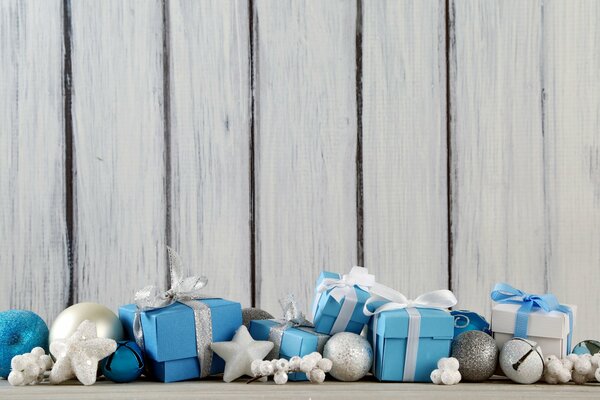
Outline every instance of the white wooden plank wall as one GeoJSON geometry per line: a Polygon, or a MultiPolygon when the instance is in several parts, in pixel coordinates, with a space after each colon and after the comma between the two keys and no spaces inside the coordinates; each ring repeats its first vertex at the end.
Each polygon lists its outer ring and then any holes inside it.
{"type": "Polygon", "coordinates": [[[345,272],[357,263],[356,216],[356,121],[355,58],[356,8],[345,1],[303,1],[257,0],[255,4],[254,29],[256,200],[257,298],[259,306],[276,313],[280,312],[278,299],[292,291],[307,309],[314,296],[314,281],[322,268],[345,272]]]}
{"type": "Polygon", "coordinates": [[[446,107],[445,4],[436,0],[392,1],[364,1],[363,34],[363,113],[363,117],[364,243],[365,266],[372,270],[381,281],[396,288],[413,298],[426,291],[448,287],[448,234],[446,134],[446,107]]]}
{"type": "Polygon", "coordinates": [[[166,285],[165,224],[166,218],[163,101],[162,2],[141,0],[129,1],[114,0],[97,2],[92,0],[72,2],[72,62],[74,161],[75,232],[74,245],[75,301],[96,301],[113,308],[132,301],[135,290],[150,284],[166,285]]]}
{"type": "Polygon", "coordinates": [[[550,290],[571,303],[579,305],[577,319],[576,339],[598,338],[600,334],[596,313],[600,300],[598,285],[600,281],[600,81],[598,77],[600,69],[600,3],[596,1],[565,2],[552,0],[544,2],[544,37],[545,135],[547,210],[549,222],[547,226],[548,248],[548,285],[550,290]]]}
{"type": "Polygon", "coordinates": [[[452,286],[459,299],[459,307],[481,311],[489,315],[490,305],[489,294],[495,282],[506,281],[523,290],[538,294],[546,289],[546,265],[544,187],[544,163],[541,96],[542,9],[540,1],[473,1],[452,1],[453,43],[451,54],[451,102],[452,106],[451,149],[453,255],[452,260],[452,286]]]}
{"type": "Polygon", "coordinates": [[[0,308],[33,308],[49,321],[70,302],[94,300],[114,308],[131,300],[136,288],[149,284],[167,285],[165,245],[170,244],[181,253],[189,273],[208,275],[207,291],[280,313],[278,299],[290,291],[309,309],[315,277],[322,268],[343,272],[361,262],[382,280],[411,296],[445,286],[455,290],[461,306],[489,314],[489,291],[496,281],[507,281],[530,292],[552,291],[564,301],[579,305],[576,339],[599,338],[595,312],[600,296],[594,285],[600,277],[600,82],[600,4],[592,0],[481,0],[323,1],[264,0],[106,0],[8,0],[0,3],[0,158],[0,308]]]}
{"type": "Polygon", "coordinates": [[[62,10],[60,1],[35,0],[31,1],[3,1],[0,8],[0,249],[0,309],[19,308],[37,310],[43,318],[50,319],[68,304],[70,270],[68,266],[65,185],[65,140],[63,135],[62,64],[62,10]]]}
{"type": "Polygon", "coordinates": [[[247,2],[238,0],[210,1],[181,0],[169,2],[170,69],[171,151],[171,242],[181,255],[189,273],[206,275],[210,282],[206,293],[219,295],[251,305],[250,169],[250,99],[249,8],[247,2]]]}

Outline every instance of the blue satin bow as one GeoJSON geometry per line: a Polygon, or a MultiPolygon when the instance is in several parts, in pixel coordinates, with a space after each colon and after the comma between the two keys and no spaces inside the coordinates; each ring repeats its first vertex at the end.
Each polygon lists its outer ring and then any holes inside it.
{"type": "Polygon", "coordinates": [[[517,289],[506,283],[497,283],[491,293],[492,300],[498,303],[520,304],[522,306],[518,309],[515,325],[514,336],[517,337],[527,338],[528,322],[528,318],[531,311],[535,308],[540,308],[546,312],[557,311],[567,314],[569,318],[569,324],[570,328],[567,340],[567,353],[571,353],[571,342],[573,327],[573,316],[571,308],[565,305],[561,305],[555,295],[549,294],[539,295],[527,293],[517,289]]]}

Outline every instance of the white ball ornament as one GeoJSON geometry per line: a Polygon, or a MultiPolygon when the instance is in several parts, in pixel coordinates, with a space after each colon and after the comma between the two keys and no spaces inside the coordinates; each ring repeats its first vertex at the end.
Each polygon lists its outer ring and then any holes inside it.
{"type": "Polygon", "coordinates": [[[600,368],[598,368],[595,372],[595,378],[599,383],[600,381],[600,368]]]}
{"type": "Polygon", "coordinates": [[[524,384],[531,384],[537,382],[542,378],[544,371],[544,360],[541,349],[536,342],[521,338],[514,338],[505,343],[500,352],[499,363],[502,370],[506,376],[514,382],[524,384]]]}
{"type": "Polygon", "coordinates": [[[279,385],[287,383],[288,379],[288,374],[284,372],[280,371],[282,372],[276,372],[274,375],[274,382],[279,385]]]}
{"type": "Polygon", "coordinates": [[[325,378],[325,372],[319,368],[315,368],[308,373],[307,376],[310,382],[319,384],[324,382],[325,378]]]}
{"type": "Polygon", "coordinates": [[[432,371],[430,375],[430,378],[433,383],[438,385],[442,383],[441,376],[442,372],[440,369],[436,369],[432,371]]]}
{"type": "Polygon", "coordinates": [[[326,358],[322,358],[324,359],[320,359],[317,363],[317,367],[324,371],[326,373],[330,372],[331,369],[333,364],[332,361],[326,358]]]}
{"type": "MultiPolygon", "coordinates": [[[[49,344],[60,339],[67,339],[73,335],[83,321],[87,320],[96,323],[97,338],[112,339],[116,341],[120,341],[124,339],[124,334],[123,327],[119,319],[114,312],[101,304],[91,303],[79,303],[69,307],[60,313],[56,318],[49,331],[49,344]]],[[[56,359],[60,355],[52,353],[56,359]]]]}
{"type": "Polygon", "coordinates": [[[302,358],[298,356],[294,356],[290,358],[289,363],[289,369],[292,370],[299,370],[300,368],[300,364],[302,360],[302,358]]]}

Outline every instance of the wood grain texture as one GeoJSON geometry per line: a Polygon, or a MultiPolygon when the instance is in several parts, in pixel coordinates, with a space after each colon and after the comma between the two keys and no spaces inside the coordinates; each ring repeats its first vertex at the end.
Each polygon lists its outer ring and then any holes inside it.
{"type": "Polygon", "coordinates": [[[277,385],[271,380],[267,383],[246,384],[244,379],[235,382],[224,384],[219,376],[199,381],[178,382],[168,384],[138,380],[123,386],[101,379],[94,386],[84,386],[73,381],[59,385],[45,384],[12,388],[6,381],[0,381],[0,396],[16,400],[36,400],[41,398],[50,400],[77,399],[125,399],[138,398],[162,400],[166,398],[189,399],[207,398],[214,399],[306,399],[315,398],[328,400],[373,398],[380,399],[394,399],[403,398],[423,400],[436,400],[441,398],[449,400],[462,400],[466,398],[496,399],[500,397],[504,399],[592,399],[599,389],[598,384],[575,385],[549,385],[545,384],[525,385],[517,385],[506,379],[491,380],[483,383],[463,383],[452,387],[422,383],[379,383],[369,376],[358,382],[338,382],[328,378],[323,385],[312,385],[306,382],[289,382],[284,385],[277,385]]]}
{"type": "Polygon", "coordinates": [[[0,162],[0,293],[0,309],[17,308],[33,310],[49,322],[67,305],[69,293],[69,275],[65,199],[65,155],[63,131],[62,70],[62,10],[60,1],[11,1],[3,1],[0,11],[0,162]]]}
{"type": "Polygon", "coordinates": [[[452,3],[454,33],[451,57],[451,92],[452,228],[453,238],[452,287],[459,300],[459,307],[490,314],[490,290],[496,282],[506,281],[523,290],[535,293],[545,292],[546,262],[545,253],[544,166],[541,97],[541,39],[541,3],[537,1],[456,1],[452,3]]]}
{"type": "Polygon", "coordinates": [[[597,289],[600,277],[600,83],[598,76],[600,68],[600,4],[596,1],[545,1],[544,6],[544,33],[545,139],[545,154],[547,206],[549,221],[547,229],[548,245],[548,288],[564,302],[578,305],[574,340],[598,338],[597,308],[600,301],[600,293],[597,289]]]}
{"type": "Polygon", "coordinates": [[[355,164],[356,142],[355,43],[356,8],[345,1],[277,1],[256,0],[254,20],[255,103],[256,136],[255,141],[256,183],[257,297],[259,306],[279,314],[278,299],[288,293],[295,293],[304,308],[310,307],[314,293],[314,282],[321,269],[346,272],[356,263],[356,170],[355,164]]]}
{"type": "Polygon", "coordinates": [[[413,298],[425,291],[448,288],[448,243],[446,131],[446,68],[445,45],[445,2],[431,1],[365,1],[363,24],[363,114],[364,244],[365,266],[375,273],[379,280],[394,287],[413,298]]]}
{"type": "Polygon", "coordinates": [[[182,0],[169,2],[170,35],[171,161],[171,224],[173,245],[180,253],[190,273],[206,275],[209,279],[208,292],[250,305],[251,298],[250,219],[250,103],[249,8],[247,2],[239,0],[207,1],[182,0]]]}
{"type": "Polygon", "coordinates": [[[161,1],[131,0],[74,1],[72,5],[72,32],[73,110],[75,189],[75,244],[74,249],[76,284],[75,301],[95,301],[113,308],[132,301],[135,290],[149,284],[166,285],[165,226],[166,216],[164,183],[165,175],[163,118],[162,15],[161,1]]]}

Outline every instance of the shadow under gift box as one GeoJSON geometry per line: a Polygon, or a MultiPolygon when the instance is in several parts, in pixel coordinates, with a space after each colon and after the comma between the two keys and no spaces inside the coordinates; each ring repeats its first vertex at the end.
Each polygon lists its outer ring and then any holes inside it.
{"type": "MultiPolygon", "coordinates": [[[[304,356],[317,351],[322,353],[324,344],[330,336],[311,332],[312,328],[305,328],[307,331],[298,328],[290,327],[283,332],[280,348],[279,358],[284,358],[288,360],[294,356],[304,356]],[[321,337],[321,343],[318,342],[321,337]]],[[[270,330],[282,324],[276,320],[251,320],[249,331],[254,340],[269,340],[270,330]]],[[[288,379],[292,381],[302,381],[307,380],[306,374],[302,372],[289,373],[288,379]]]]}
{"type": "MultiPolygon", "coordinates": [[[[344,298],[338,303],[336,299],[329,294],[334,289],[330,289],[321,293],[320,297],[317,292],[315,299],[317,303],[313,318],[315,331],[324,334],[333,334],[331,331],[346,299],[344,298]]],[[[350,320],[343,331],[360,334],[363,328],[370,321],[370,316],[365,315],[363,311],[364,304],[370,298],[370,293],[361,289],[355,285],[354,288],[357,298],[357,303],[354,308],[350,320]]],[[[333,272],[323,271],[317,279],[316,286],[318,288],[322,281],[327,278],[332,279],[340,279],[341,275],[333,272]]]]}
{"type": "MultiPolygon", "coordinates": [[[[374,376],[381,381],[404,381],[405,360],[407,348],[409,325],[409,315],[406,309],[385,311],[378,315],[374,360],[376,366],[374,376]]],[[[437,368],[438,359],[449,356],[454,330],[454,318],[450,313],[439,309],[416,308],[420,315],[420,327],[417,357],[413,382],[431,382],[430,375],[433,370],[437,368]]],[[[374,316],[369,325],[369,339],[373,346],[373,325],[377,316],[374,316]]],[[[418,320],[414,320],[410,323],[418,323],[418,320]]]]}
{"type": "MultiPolygon", "coordinates": [[[[200,377],[200,366],[197,354],[194,312],[191,308],[184,304],[176,302],[166,307],[142,312],[140,316],[144,338],[144,353],[153,378],[163,382],[172,382],[192,379],[200,377]]],[[[194,301],[200,301],[208,306],[211,310],[212,330],[212,342],[229,341],[233,338],[235,332],[242,324],[241,305],[238,303],[223,299],[203,299],[194,301]]],[[[135,303],[119,307],[119,317],[130,339],[134,339],[133,326],[136,309],[135,303]]],[[[221,373],[224,369],[224,362],[218,355],[213,354],[211,369],[211,374],[221,373]]]]}

